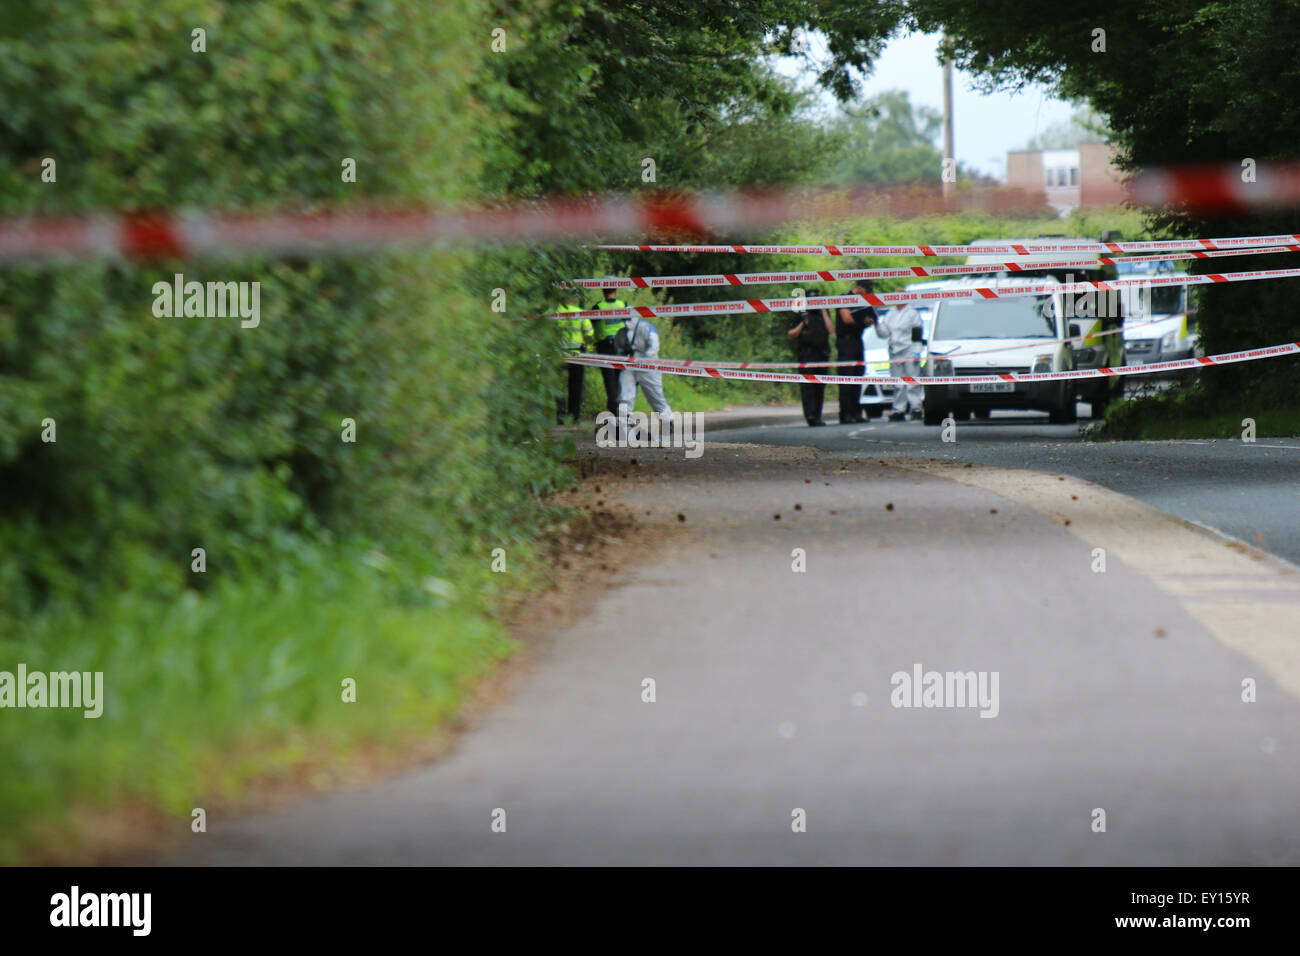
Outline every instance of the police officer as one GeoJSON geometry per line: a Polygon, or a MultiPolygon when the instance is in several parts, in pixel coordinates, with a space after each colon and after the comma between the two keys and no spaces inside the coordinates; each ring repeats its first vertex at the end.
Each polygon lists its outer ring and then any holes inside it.
{"type": "MultiPolygon", "coordinates": [[[[896,307],[877,317],[877,333],[887,341],[890,364],[890,374],[895,377],[920,375],[919,363],[923,324],[920,314],[908,303],[898,303],[896,307]]],[[[903,421],[910,415],[914,419],[922,418],[923,388],[919,385],[901,385],[896,389],[889,421],[903,421]]]]}
{"type": "MultiPolygon", "coordinates": [[[[557,424],[562,424],[566,412],[575,424],[580,417],[584,395],[584,380],[585,366],[566,362],[567,374],[567,396],[557,396],[557,424]]],[[[585,318],[564,318],[556,321],[561,333],[563,354],[574,355],[583,353],[594,340],[594,331],[590,320],[585,318]]],[[[582,311],[581,303],[583,295],[581,288],[575,288],[566,294],[564,303],[557,310],[564,313],[582,311]]]]}
{"type": "MultiPolygon", "coordinates": [[[[838,374],[860,376],[864,374],[864,353],[863,332],[876,322],[875,310],[868,304],[852,308],[842,307],[838,310],[838,320],[835,324],[838,374]]],[[[865,421],[861,405],[862,384],[840,384],[839,389],[839,423],[844,424],[859,423],[865,421]]],[[[850,291],[856,295],[867,295],[873,291],[872,282],[864,279],[856,282],[850,291]]]]}
{"type": "MultiPolygon", "coordinates": [[[[596,353],[604,355],[617,355],[613,337],[626,324],[623,318],[606,320],[596,320],[593,323],[596,353]]],[[[615,416],[619,415],[620,374],[617,369],[602,367],[601,372],[607,400],[606,409],[615,416]]],[[[600,309],[626,308],[626,303],[617,296],[617,287],[611,285],[602,289],[603,299],[596,303],[595,308],[600,309]]],[[[615,277],[606,275],[605,280],[612,282],[615,277]]]]}
{"type": "MultiPolygon", "coordinates": [[[[824,309],[809,309],[804,302],[805,308],[792,313],[787,334],[796,347],[797,361],[802,362],[827,362],[830,357],[829,343],[833,325],[828,311],[824,309]]],[[[824,400],[825,385],[821,383],[803,382],[800,386],[803,414],[809,426],[823,426],[822,411],[824,400]]],[[[802,298],[821,296],[821,290],[812,287],[803,293],[802,298]]],[[[824,373],[828,366],[824,365],[813,372],[824,373]]]]}

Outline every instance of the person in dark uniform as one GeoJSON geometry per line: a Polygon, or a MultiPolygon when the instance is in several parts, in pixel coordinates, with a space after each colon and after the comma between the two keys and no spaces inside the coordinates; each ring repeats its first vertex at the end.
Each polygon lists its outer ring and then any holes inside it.
{"type": "MultiPolygon", "coordinates": [[[[835,324],[838,374],[860,376],[864,374],[864,353],[863,334],[867,328],[875,323],[876,315],[872,307],[866,304],[852,308],[842,307],[838,310],[838,320],[835,324]]],[[[860,423],[865,421],[861,405],[862,384],[840,384],[839,389],[839,423],[844,424],[860,423]]],[[[870,280],[858,280],[850,290],[852,294],[865,295],[874,291],[870,280]]]]}
{"type": "MultiPolygon", "coordinates": [[[[794,345],[798,362],[827,362],[830,357],[829,340],[834,327],[827,309],[806,309],[791,313],[787,335],[794,345]]],[[[822,412],[825,388],[823,383],[804,382],[800,384],[803,413],[809,426],[823,426],[822,412]]],[[[806,290],[804,297],[821,296],[821,291],[815,288],[806,290]]],[[[827,366],[810,370],[819,374],[825,373],[827,366]]]]}

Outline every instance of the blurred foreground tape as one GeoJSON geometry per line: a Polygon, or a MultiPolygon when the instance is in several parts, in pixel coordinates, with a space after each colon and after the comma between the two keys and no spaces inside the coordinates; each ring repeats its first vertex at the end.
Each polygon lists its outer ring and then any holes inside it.
{"type": "MultiPolygon", "coordinates": [[[[1044,193],[1003,187],[969,187],[945,200],[937,184],[723,191],[688,194],[653,192],[484,205],[429,208],[370,206],[310,210],[246,211],[156,211],[77,217],[0,218],[0,265],[77,263],[95,260],[163,261],[204,258],[343,255],[371,250],[413,248],[437,243],[516,242],[658,237],[691,238],[753,232],[792,221],[825,222],[872,215],[897,219],[975,210],[996,215],[1044,212],[1044,193]]],[[[1118,184],[1089,198],[1089,207],[1100,208],[1122,204],[1175,207],[1212,215],[1300,204],[1300,164],[1260,164],[1248,183],[1235,165],[1144,170],[1125,187],[1118,184]]],[[[807,251],[835,254],[857,248],[818,246],[807,251]]],[[[1139,251],[1122,242],[1089,251],[1139,251]]],[[[1256,245],[1294,243],[1299,237],[1287,234],[1256,245]]],[[[739,251],[737,247],[721,246],[718,251],[739,251]]],[[[935,254],[899,251],[895,254],[935,254]]]]}

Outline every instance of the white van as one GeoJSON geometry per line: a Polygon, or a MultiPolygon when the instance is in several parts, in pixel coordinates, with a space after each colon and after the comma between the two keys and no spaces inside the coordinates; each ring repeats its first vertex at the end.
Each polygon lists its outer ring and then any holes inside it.
{"type": "MultiPolygon", "coordinates": [[[[1064,296],[1060,293],[989,299],[945,299],[936,301],[924,375],[932,376],[1059,372],[1074,369],[1074,351],[1067,339],[1079,331],[1076,324],[1067,322],[1064,296]]],[[[1046,410],[1052,423],[1070,423],[1077,420],[1076,381],[969,383],[946,386],[925,386],[923,419],[926,425],[938,425],[949,413],[959,420],[970,415],[987,419],[993,409],[1046,410]]],[[[1052,276],[1036,276],[1028,280],[1022,277],[964,279],[951,281],[950,288],[1003,288],[1033,284],[1060,285],[1052,276]]]]}
{"type": "MultiPolygon", "coordinates": [[[[1073,343],[1073,367],[1077,369],[1115,367],[1126,365],[1125,335],[1122,331],[1127,301],[1122,293],[1088,290],[1067,295],[1064,300],[1064,317],[1068,326],[1078,326],[1072,337],[1081,339],[1073,343]]],[[[988,265],[993,271],[988,274],[1001,278],[1025,277],[1023,281],[1033,281],[1042,276],[1050,276],[1065,284],[1078,281],[1103,282],[1120,277],[1117,268],[1097,261],[1081,267],[1045,267],[1047,262],[1066,260],[1097,260],[1095,253],[1036,254],[1025,257],[1010,257],[1019,267],[1017,271],[995,270],[995,266],[1009,257],[979,251],[981,246],[1006,243],[1022,244],[1045,240],[1062,243],[1095,241],[1081,237],[1040,236],[1033,239],[1000,239],[974,240],[969,245],[971,252],[966,261],[967,265],[988,265]]],[[[1112,402],[1122,397],[1124,383],[1120,377],[1109,376],[1076,380],[1075,385],[1079,399],[1089,403],[1092,418],[1100,418],[1112,402]]],[[[1101,241],[1121,239],[1119,232],[1109,231],[1102,234],[1101,241]]]]}
{"type": "MultiPolygon", "coordinates": [[[[1191,298],[1194,291],[1186,286],[1162,286],[1151,288],[1128,288],[1124,290],[1124,337],[1127,362],[1134,364],[1145,364],[1189,358],[1198,354],[1199,338],[1196,310],[1191,298]]],[[[1122,278],[1140,278],[1146,276],[1171,275],[1176,272],[1172,262],[1132,263],[1119,269],[1122,278]]]]}

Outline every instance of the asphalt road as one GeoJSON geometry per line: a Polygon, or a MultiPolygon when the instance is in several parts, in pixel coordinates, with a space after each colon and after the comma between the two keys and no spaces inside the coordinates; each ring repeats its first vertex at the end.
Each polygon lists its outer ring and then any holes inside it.
{"type": "MultiPolygon", "coordinates": [[[[719,443],[714,432],[702,458],[688,461],[679,450],[604,449],[603,493],[636,508],[642,529],[678,528],[652,559],[595,582],[580,595],[584,615],[537,647],[527,673],[448,756],[415,773],[243,819],[215,816],[163,862],[210,864],[943,864],[1300,864],[1300,575],[1094,485],[1021,471],[908,461],[843,460],[797,448],[756,449],[719,443]],[[903,695],[901,681],[918,670],[980,675],[983,700],[903,695]],[[1110,554],[1103,574],[1096,571],[1097,542],[1110,554]],[[1245,681],[1258,699],[1242,701],[1245,681]]],[[[944,452],[917,427],[819,428],[815,437],[843,455],[987,454],[1004,465],[1016,454],[1043,467],[1079,448],[1062,429],[1001,422],[960,432],[959,448],[944,452]]],[[[743,436],[767,444],[806,441],[812,433],[801,425],[749,430],[743,436]]],[[[1251,470],[1230,448],[1207,446],[1231,472],[1251,470]]]]}
{"type": "MultiPolygon", "coordinates": [[[[941,429],[916,422],[893,423],[876,419],[867,424],[807,428],[797,412],[785,411],[737,418],[740,428],[725,420],[721,427],[707,428],[708,439],[771,445],[808,445],[845,457],[915,456],[971,462],[1077,476],[1131,496],[1176,516],[1210,527],[1300,565],[1300,439],[1258,438],[1255,443],[1227,440],[1101,443],[1081,440],[1079,425],[1050,425],[1045,414],[995,412],[989,421],[966,420],[957,424],[955,443],[941,441],[941,429]]],[[[1080,424],[1086,424],[1087,404],[1079,404],[1080,424]]]]}

